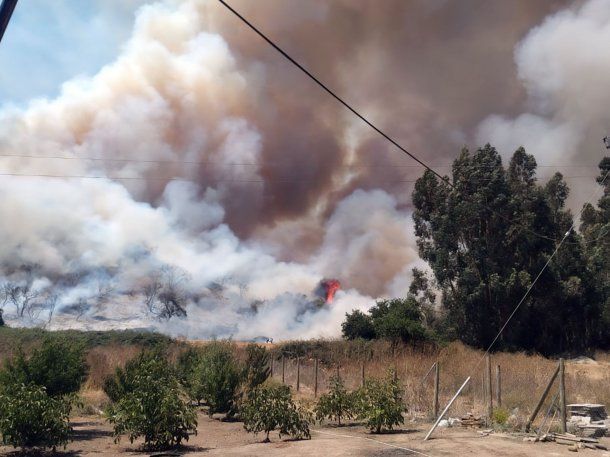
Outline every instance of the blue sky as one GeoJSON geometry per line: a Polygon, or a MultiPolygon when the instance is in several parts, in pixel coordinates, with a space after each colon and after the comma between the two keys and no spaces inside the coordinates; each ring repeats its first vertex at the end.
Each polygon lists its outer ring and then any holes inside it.
{"type": "Polygon", "coordinates": [[[32,98],[56,96],[63,82],[78,75],[93,75],[104,65],[112,61],[117,55],[122,44],[129,37],[137,8],[147,0],[20,0],[0,46],[0,106],[8,104],[22,105],[32,98]]]}

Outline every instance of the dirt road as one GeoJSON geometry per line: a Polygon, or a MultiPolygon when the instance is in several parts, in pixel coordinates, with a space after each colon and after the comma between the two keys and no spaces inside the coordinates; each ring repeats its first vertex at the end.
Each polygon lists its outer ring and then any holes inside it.
{"type": "MultiPolygon", "coordinates": [[[[245,433],[241,423],[226,423],[210,419],[200,414],[198,432],[178,453],[190,456],[266,457],[287,456],[317,457],[321,456],[334,457],[353,456],[362,457],[427,456],[436,457],[444,456],[503,457],[574,456],[566,447],[553,443],[525,443],[521,438],[498,434],[482,437],[475,431],[458,428],[440,429],[433,439],[426,442],[421,441],[430,424],[409,424],[395,433],[371,436],[363,427],[355,425],[342,427],[314,427],[311,440],[303,441],[280,440],[275,434],[271,443],[261,443],[263,436],[256,436],[245,433]]],[[[121,455],[143,456],[148,455],[137,451],[138,443],[131,444],[124,437],[119,444],[114,443],[110,427],[100,418],[87,417],[74,419],[75,441],[68,445],[65,456],[78,456],[97,457],[121,455]]],[[[602,457],[610,457],[610,451],[579,450],[579,455],[602,457]]],[[[8,455],[14,452],[11,448],[0,447],[0,455],[8,455]]],[[[604,438],[603,443],[610,447],[610,438],[604,438]]]]}

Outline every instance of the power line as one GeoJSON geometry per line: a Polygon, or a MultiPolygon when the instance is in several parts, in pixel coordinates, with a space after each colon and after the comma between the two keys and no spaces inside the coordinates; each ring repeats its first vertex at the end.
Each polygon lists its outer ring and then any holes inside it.
{"type": "MultiPolygon", "coordinates": [[[[110,157],[50,156],[46,156],[23,154],[4,154],[0,153],[0,157],[5,158],[18,158],[60,160],[93,161],[106,162],[131,163],[170,164],[205,165],[242,166],[264,166],[289,164],[292,162],[288,160],[283,161],[264,159],[264,162],[227,162],[208,160],[187,160],[165,159],[114,158],[110,157]]],[[[421,165],[385,164],[361,164],[366,168],[421,168],[421,165]]],[[[537,165],[537,168],[580,169],[592,168],[597,169],[598,165],[537,165]]],[[[432,165],[437,168],[456,168],[454,164],[432,165]]],[[[472,168],[491,168],[484,165],[463,165],[472,168]]]]}
{"type": "MultiPolygon", "coordinates": [[[[141,180],[146,181],[150,180],[171,181],[199,182],[194,179],[180,177],[160,176],[147,177],[141,176],[115,176],[93,175],[77,175],[55,174],[6,173],[5,173],[0,172],[0,176],[13,177],[55,178],[60,179],[94,179],[121,180],[141,180]]],[[[319,180],[311,179],[276,179],[270,178],[268,179],[211,179],[210,181],[216,183],[281,183],[316,182],[319,180]]],[[[387,182],[391,184],[396,183],[414,183],[418,180],[394,180],[387,182]]]]}
{"type": "MultiPolygon", "coordinates": [[[[13,177],[53,178],[62,179],[104,179],[121,181],[122,180],[163,181],[176,181],[199,182],[196,178],[169,176],[154,176],[150,177],[142,176],[117,176],[95,175],[86,175],[82,174],[78,175],[38,173],[22,173],[0,172],[0,176],[13,177]]],[[[218,183],[226,182],[245,183],[282,183],[319,182],[319,179],[307,178],[296,178],[287,177],[283,178],[251,179],[210,179],[211,182],[218,183]]],[[[394,180],[386,181],[382,184],[416,183],[418,180],[408,179],[398,179],[394,180]]],[[[572,179],[585,178],[590,179],[596,176],[564,176],[563,179],[572,179]]],[[[486,181],[492,178],[481,178],[480,181],[486,181]]]]}

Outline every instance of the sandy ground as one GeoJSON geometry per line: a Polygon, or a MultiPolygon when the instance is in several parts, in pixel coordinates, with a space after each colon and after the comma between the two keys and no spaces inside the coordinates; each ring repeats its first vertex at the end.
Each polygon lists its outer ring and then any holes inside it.
{"type": "MultiPolygon", "coordinates": [[[[477,457],[492,456],[496,457],[565,456],[574,455],[567,447],[553,443],[535,443],[523,442],[521,437],[498,434],[482,437],[476,431],[459,428],[441,429],[427,443],[422,440],[430,424],[410,424],[392,434],[371,435],[362,426],[354,425],[341,427],[327,426],[313,428],[311,440],[302,441],[280,440],[277,435],[272,436],[272,443],[260,443],[264,437],[246,434],[241,423],[228,423],[210,419],[200,414],[197,436],[192,436],[186,445],[175,451],[175,455],[202,456],[266,457],[285,456],[325,456],[388,457],[414,455],[435,456],[470,456],[477,457]]],[[[151,454],[138,451],[138,443],[131,444],[126,438],[115,444],[109,427],[100,417],[74,418],[75,439],[64,452],[58,453],[59,457],[86,456],[106,456],[123,455],[142,456],[151,454]]],[[[610,457],[610,451],[583,449],[578,454],[601,457],[610,457]]],[[[0,446],[0,455],[18,455],[13,449],[0,446]]],[[[603,438],[601,442],[610,448],[610,438],[603,438]]]]}

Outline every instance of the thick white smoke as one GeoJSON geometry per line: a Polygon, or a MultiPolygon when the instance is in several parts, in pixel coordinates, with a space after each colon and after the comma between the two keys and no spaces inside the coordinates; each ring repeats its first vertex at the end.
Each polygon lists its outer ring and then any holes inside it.
{"type": "Polygon", "coordinates": [[[409,241],[411,232],[410,216],[389,193],[379,190],[352,192],[326,217],[319,213],[303,215],[312,224],[325,224],[320,246],[299,262],[279,260],[262,242],[237,236],[226,222],[228,204],[234,211],[257,212],[264,203],[266,182],[261,172],[261,152],[267,139],[250,116],[249,107],[262,102],[256,95],[264,79],[259,67],[241,69],[223,37],[206,31],[207,14],[197,1],[159,3],[140,9],[132,36],[117,60],[92,77],[67,81],[57,99],[33,101],[26,109],[4,108],[0,110],[0,184],[0,259],[4,290],[4,318],[10,322],[35,325],[49,319],[49,328],[106,328],[151,327],[186,337],[224,337],[249,338],[264,335],[276,338],[337,336],[346,311],[370,306],[374,300],[366,294],[406,289],[409,265],[418,258],[409,241]],[[154,278],[173,282],[185,301],[188,317],[158,320],[146,306],[147,290],[154,278]],[[324,276],[338,277],[345,287],[331,306],[316,303],[312,292],[324,276]],[[72,160],[31,158],[27,156],[64,157],[72,160]]]}
{"type": "MultiPolygon", "coordinates": [[[[476,137],[479,143],[490,142],[507,156],[522,145],[537,158],[539,163],[545,165],[569,165],[562,171],[568,175],[596,175],[595,167],[603,156],[604,150],[601,140],[610,130],[610,86],[608,77],[610,71],[610,5],[606,0],[589,0],[580,6],[562,11],[550,16],[529,32],[515,50],[515,59],[518,69],[518,74],[528,94],[529,111],[512,118],[494,115],[482,121],[476,137]]],[[[575,199],[581,204],[584,199],[590,197],[591,188],[596,186],[591,178],[569,183],[579,198],[575,199]]]]}

